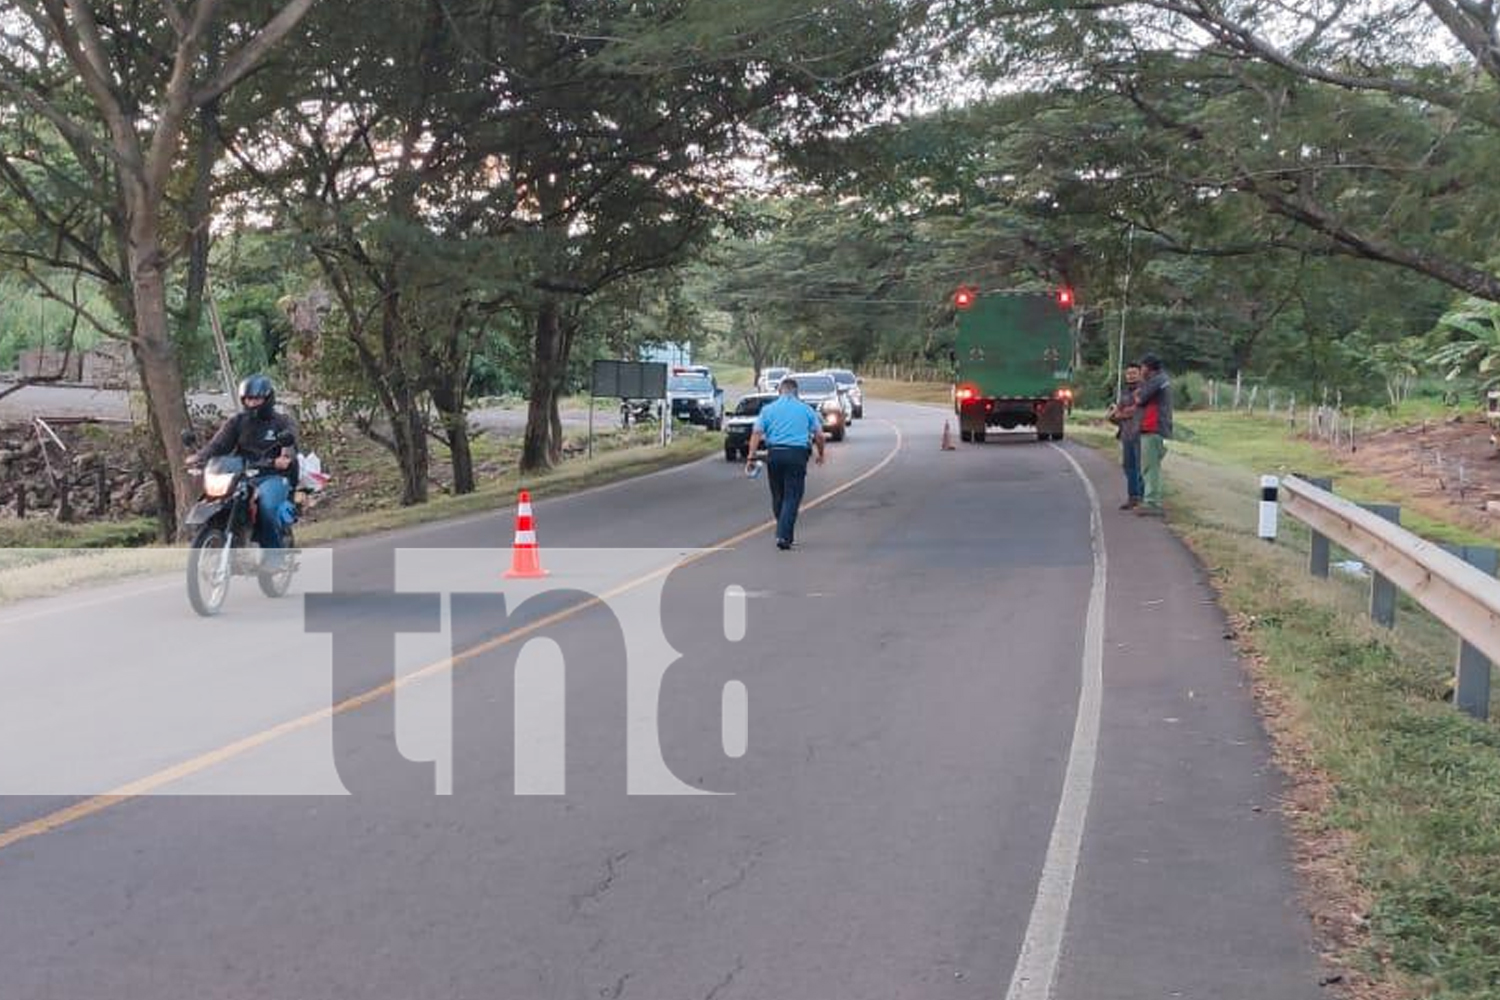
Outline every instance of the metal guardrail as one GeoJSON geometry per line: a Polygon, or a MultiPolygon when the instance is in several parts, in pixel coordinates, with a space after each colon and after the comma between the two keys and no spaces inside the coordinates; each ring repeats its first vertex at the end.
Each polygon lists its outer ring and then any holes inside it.
{"type": "Polygon", "coordinates": [[[1373,571],[1371,615],[1383,625],[1394,624],[1396,587],[1460,636],[1455,703],[1471,715],[1486,719],[1489,707],[1491,663],[1500,661],[1500,580],[1495,579],[1496,549],[1458,546],[1450,550],[1399,527],[1399,509],[1388,505],[1364,506],[1333,494],[1326,484],[1291,476],[1280,480],[1284,510],[1314,531],[1309,568],[1316,575],[1327,576],[1328,542],[1336,543],[1364,562],[1373,571]]]}

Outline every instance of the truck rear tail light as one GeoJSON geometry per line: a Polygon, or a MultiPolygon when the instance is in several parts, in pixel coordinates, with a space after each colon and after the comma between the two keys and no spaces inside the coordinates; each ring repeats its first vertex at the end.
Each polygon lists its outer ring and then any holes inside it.
{"type": "Polygon", "coordinates": [[[1072,402],[1074,395],[1072,388],[1063,387],[1058,389],[1056,393],[1057,398],[1066,402],[1072,402]]]}
{"type": "Polygon", "coordinates": [[[957,388],[956,393],[956,397],[959,402],[966,402],[976,399],[978,395],[977,389],[969,385],[964,385],[957,388]]]}

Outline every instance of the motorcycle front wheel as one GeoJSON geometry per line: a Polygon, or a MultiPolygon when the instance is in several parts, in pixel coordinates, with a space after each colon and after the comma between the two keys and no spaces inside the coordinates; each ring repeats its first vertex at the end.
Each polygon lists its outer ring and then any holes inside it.
{"type": "Polygon", "coordinates": [[[227,541],[226,532],[210,525],[204,527],[193,540],[187,566],[187,590],[190,603],[197,614],[204,617],[212,617],[220,612],[227,598],[233,569],[223,557],[227,541]]]}

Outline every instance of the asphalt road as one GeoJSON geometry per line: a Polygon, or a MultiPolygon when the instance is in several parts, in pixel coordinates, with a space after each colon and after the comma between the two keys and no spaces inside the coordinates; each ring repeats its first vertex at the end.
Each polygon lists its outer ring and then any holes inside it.
{"type": "Polygon", "coordinates": [[[1274,805],[1279,788],[1245,682],[1196,566],[1160,524],[1115,513],[1116,472],[1086,450],[1006,441],[939,452],[940,412],[872,401],[869,414],[811,475],[797,551],[773,548],[765,486],[718,459],[536,507],[546,581],[496,599],[509,545],[511,512],[357,541],[312,558],[300,588],[346,595],[308,611],[336,634],[307,634],[302,600],[266,601],[241,582],[223,619],[196,621],[175,581],[148,580],[16,607],[0,618],[0,883],[0,997],[10,1000],[273,998],[669,998],[1190,997],[1294,1000],[1318,995],[1318,969],[1274,805]],[[621,651],[659,603],[661,633],[682,656],[655,693],[621,651]],[[435,635],[403,637],[392,655],[389,631],[434,628],[426,599],[391,594],[430,587],[490,595],[454,600],[435,635]],[[643,795],[635,784],[638,759],[702,795],[643,795]],[[743,683],[748,731],[744,756],[732,756],[738,710],[729,681],[743,683]],[[540,751],[566,719],[566,767],[540,751]],[[659,734],[660,761],[641,746],[642,733],[659,734]]]}

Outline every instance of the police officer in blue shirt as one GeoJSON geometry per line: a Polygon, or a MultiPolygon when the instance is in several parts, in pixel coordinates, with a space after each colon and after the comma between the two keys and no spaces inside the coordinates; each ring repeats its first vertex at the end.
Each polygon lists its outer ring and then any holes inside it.
{"type": "Polygon", "coordinates": [[[804,494],[807,464],[815,447],[817,464],[823,464],[825,440],[818,414],[798,398],[796,381],[786,378],[778,386],[779,398],[762,408],[754,424],[748,447],[747,471],[753,468],[755,454],[763,440],[768,448],[767,476],[771,492],[773,513],[777,523],[777,547],[784,551],[793,547],[796,518],[804,494]]]}

